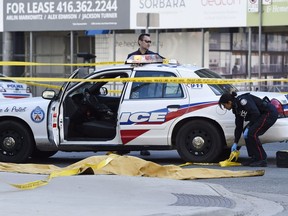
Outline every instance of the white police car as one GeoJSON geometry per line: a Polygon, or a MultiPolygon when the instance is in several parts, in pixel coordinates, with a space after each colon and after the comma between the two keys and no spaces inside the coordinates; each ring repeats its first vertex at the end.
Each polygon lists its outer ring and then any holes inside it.
{"type": "Polygon", "coordinates": [[[11,99],[28,98],[32,97],[32,95],[30,87],[23,83],[19,83],[9,79],[7,79],[5,75],[1,74],[0,75],[0,99],[11,99]],[[4,78],[6,79],[3,79],[4,78]]]}
{"type": "MultiPolygon", "coordinates": [[[[234,130],[234,115],[219,108],[218,103],[220,95],[234,87],[229,84],[203,84],[199,83],[183,84],[186,79],[209,78],[213,79],[221,77],[208,69],[174,64],[150,63],[159,60],[156,56],[133,56],[126,65],[106,67],[87,75],[83,81],[65,83],[58,94],[51,90],[43,91],[43,98],[37,97],[29,99],[16,100],[13,104],[4,102],[0,104],[0,161],[23,162],[29,157],[48,157],[59,151],[110,151],[114,150],[127,151],[147,149],[154,150],[167,150],[176,149],[183,160],[197,162],[209,162],[217,160],[228,146],[232,145],[234,130]],[[182,79],[182,83],[169,82],[175,78],[182,79]],[[144,62],[152,64],[140,64],[144,62]],[[130,79],[136,79],[132,83],[130,79]],[[108,81],[113,78],[113,82],[108,81]]],[[[264,93],[271,98],[277,98],[273,101],[279,109],[279,118],[275,125],[271,128],[261,138],[263,143],[288,140],[287,95],[264,93]]],[[[83,74],[83,69],[78,69],[71,77],[71,79],[81,78],[83,74]]]]}

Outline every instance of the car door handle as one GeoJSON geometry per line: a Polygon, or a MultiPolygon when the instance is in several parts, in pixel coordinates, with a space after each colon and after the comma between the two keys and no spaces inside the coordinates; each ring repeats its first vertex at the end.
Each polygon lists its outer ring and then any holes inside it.
{"type": "Polygon", "coordinates": [[[180,105],[168,105],[167,108],[169,109],[170,108],[179,109],[180,107],[180,105]]]}
{"type": "Polygon", "coordinates": [[[173,111],[177,111],[180,107],[180,105],[169,105],[167,106],[168,110],[168,111],[173,112],[173,111]]]}

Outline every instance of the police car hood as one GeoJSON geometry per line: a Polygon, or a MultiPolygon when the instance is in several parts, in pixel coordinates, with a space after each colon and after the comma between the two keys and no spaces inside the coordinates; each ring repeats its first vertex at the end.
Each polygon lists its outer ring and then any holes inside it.
{"type": "Polygon", "coordinates": [[[266,95],[270,100],[272,99],[276,99],[283,105],[288,104],[288,94],[283,93],[271,92],[252,91],[243,91],[241,92],[237,92],[237,95],[240,95],[245,93],[249,93],[254,95],[260,98],[264,98],[266,95]]]}
{"type": "Polygon", "coordinates": [[[42,97],[33,97],[31,98],[12,99],[4,99],[0,100],[0,107],[15,105],[22,106],[26,106],[28,107],[38,105],[36,106],[40,106],[46,108],[50,102],[50,100],[43,99],[42,97]]]}

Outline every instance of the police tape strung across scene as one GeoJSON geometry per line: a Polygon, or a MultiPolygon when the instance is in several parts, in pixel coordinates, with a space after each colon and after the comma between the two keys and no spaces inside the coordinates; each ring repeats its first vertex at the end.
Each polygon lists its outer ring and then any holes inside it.
{"type": "MultiPolygon", "coordinates": [[[[143,77],[141,78],[117,78],[97,79],[93,79],[93,82],[132,82],[155,83],[174,83],[193,84],[197,83],[198,84],[217,84],[248,83],[259,82],[274,81],[288,82],[288,79],[219,79],[211,78],[213,79],[207,78],[183,78],[173,77],[169,78],[157,77],[150,78],[152,77],[143,77]]],[[[73,79],[65,78],[37,77],[13,77],[13,80],[18,81],[23,81],[50,82],[91,82],[91,80],[89,79],[73,79]]],[[[8,80],[12,78],[10,77],[4,77],[0,79],[6,79],[8,80]]]]}

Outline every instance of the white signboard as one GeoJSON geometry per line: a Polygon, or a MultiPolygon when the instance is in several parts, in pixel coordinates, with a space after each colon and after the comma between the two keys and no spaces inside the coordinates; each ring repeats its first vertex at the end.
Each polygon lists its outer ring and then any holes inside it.
{"type": "MultiPolygon", "coordinates": [[[[3,32],[3,12],[1,12],[0,17],[0,32],[3,32]]],[[[3,1],[0,1],[0,11],[3,11],[3,1]]]]}
{"type": "Polygon", "coordinates": [[[172,0],[134,0],[129,2],[131,7],[130,16],[130,28],[132,29],[143,28],[144,26],[137,25],[137,18],[139,18],[139,14],[152,13],[156,19],[158,17],[159,20],[150,20],[150,22],[159,24],[159,29],[172,28],[197,28],[220,27],[240,27],[246,25],[247,3],[247,0],[172,0]],[[159,16],[155,16],[158,12],[159,16]]]}
{"type": "Polygon", "coordinates": [[[33,0],[1,0],[2,4],[4,1],[2,12],[3,10],[4,30],[7,31],[49,31],[68,30],[113,29],[129,29],[129,13],[127,13],[127,8],[129,8],[130,0],[84,0],[86,1],[78,0],[33,0]]]}
{"type": "Polygon", "coordinates": [[[265,5],[271,5],[272,4],[272,0],[262,0],[262,4],[265,5]]]}
{"type": "Polygon", "coordinates": [[[257,13],[259,9],[259,5],[258,0],[248,0],[248,12],[253,13],[257,13]]]}

